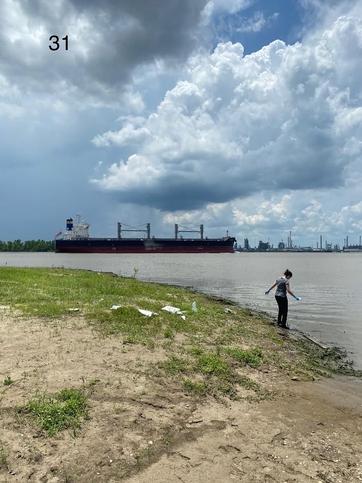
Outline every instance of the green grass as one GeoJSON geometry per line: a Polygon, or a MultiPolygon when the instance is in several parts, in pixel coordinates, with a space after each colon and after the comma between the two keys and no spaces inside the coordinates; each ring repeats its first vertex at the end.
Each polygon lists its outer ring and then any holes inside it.
{"type": "Polygon", "coordinates": [[[0,299],[25,316],[34,316],[49,319],[58,319],[62,317],[83,317],[91,323],[94,328],[106,334],[122,334],[131,342],[149,344],[151,340],[159,337],[172,339],[177,333],[195,334],[200,333],[205,334],[205,329],[218,327],[222,324],[224,313],[217,303],[207,300],[201,295],[192,293],[184,289],[157,284],[140,282],[134,278],[124,278],[105,273],[97,273],[81,270],[0,267],[0,299]],[[164,305],[174,305],[187,312],[186,321],[179,316],[161,310],[164,305]],[[145,317],[138,312],[138,308],[149,309],[159,314],[150,318],[145,317]],[[192,312],[191,307],[194,299],[200,308],[197,313],[192,312]],[[119,310],[111,310],[112,305],[122,305],[119,310]],[[80,309],[75,312],[70,309],[80,309]]]}
{"type": "Polygon", "coordinates": [[[196,359],[195,371],[199,372],[205,375],[215,375],[220,376],[229,374],[231,369],[227,362],[221,356],[216,353],[209,352],[207,353],[203,353],[197,356],[196,359]]]}
{"type": "Polygon", "coordinates": [[[3,381],[3,385],[8,386],[14,383],[15,382],[11,379],[11,375],[10,377],[9,375],[5,377],[3,381]]]}
{"type": "Polygon", "coordinates": [[[0,442],[0,470],[6,470],[8,469],[7,454],[7,453],[4,448],[0,442]]]}
{"type": "Polygon", "coordinates": [[[207,394],[208,390],[207,385],[205,382],[201,381],[194,381],[188,378],[187,378],[183,380],[183,388],[184,388],[186,392],[196,395],[200,395],[203,396],[207,394]]]}
{"type": "Polygon", "coordinates": [[[160,364],[160,367],[164,369],[166,373],[171,374],[169,375],[174,375],[187,372],[189,370],[190,364],[186,359],[178,357],[171,355],[169,359],[167,361],[160,364]]]}
{"type": "Polygon", "coordinates": [[[87,399],[82,390],[71,388],[69,389],[64,389],[57,393],[52,395],[46,394],[38,395],[27,404],[25,408],[25,412],[31,415],[35,420],[38,426],[50,436],[52,436],[65,429],[78,429],[83,421],[87,416],[87,399]]]}
{"type": "Polygon", "coordinates": [[[205,395],[218,396],[222,395],[235,399],[238,393],[238,387],[242,387],[255,393],[261,394],[260,386],[250,378],[237,372],[238,367],[245,366],[244,359],[240,365],[231,359],[230,360],[228,348],[218,348],[214,351],[209,351],[200,346],[193,346],[187,349],[183,355],[171,355],[166,362],[159,364],[159,367],[167,374],[174,377],[179,380],[182,375],[182,387],[186,393],[190,393],[199,396],[207,396],[205,395]]]}
{"type": "Polygon", "coordinates": [[[258,367],[262,364],[263,356],[262,352],[260,348],[255,348],[248,350],[244,350],[240,348],[229,347],[224,351],[235,360],[241,363],[248,365],[252,367],[258,367]]]}
{"type": "MultiPolygon", "coordinates": [[[[354,373],[342,355],[335,351],[326,351],[306,342],[288,337],[282,337],[263,315],[235,306],[230,310],[230,304],[182,288],[154,283],[144,283],[133,277],[128,278],[118,277],[108,273],[98,273],[82,270],[0,267],[0,302],[11,306],[15,315],[42,318],[46,322],[52,318],[56,324],[62,324],[62,318],[81,317],[103,335],[121,337],[124,343],[134,344],[140,343],[150,350],[160,347],[167,352],[166,360],[155,369],[178,382],[183,390],[191,394],[236,397],[239,387],[258,394],[263,394],[262,386],[254,381],[256,372],[270,369],[274,373],[311,379],[317,375],[326,375],[336,372],[354,373]],[[164,305],[173,305],[185,312],[186,320],[161,310],[164,305]],[[151,310],[158,314],[148,318],[138,312],[139,308],[151,310]],[[195,300],[198,308],[197,312],[192,312],[192,304],[195,300]],[[112,305],[120,305],[119,310],[111,310],[112,305]]],[[[43,410],[59,402],[55,396],[44,399],[43,410]]],[[[9,375],[3,385],[8,385],[13,382],[9,375]]]]}

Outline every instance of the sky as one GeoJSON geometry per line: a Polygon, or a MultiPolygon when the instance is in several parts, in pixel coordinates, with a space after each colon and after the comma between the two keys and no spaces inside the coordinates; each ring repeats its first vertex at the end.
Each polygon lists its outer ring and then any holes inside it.
{"type": "Polygon", "coordinates": [[[117,222],[140,228],[149,221],[154,236],[172,236],[174,222],[190,229],[204,223],[206,237],[223,236],[227,230],[242,244],[245,237],[254,245],[260,240],[273,242],[286,241],[290,230],[295,244],[314,247],[322,234],[324,240],[341,244],[348,234],[350,243],[357,243],[362,231],[362,2],[349,0],[152,0],[4,0],[0,1],[0,240],[52,239],[64,227],[65,218],[79,214],[91,225],[91,236],[116,236],[117,222]],[[56,46],[49,39],[53,34],[59,37],[59,50],[50,50],[56,46]]]}

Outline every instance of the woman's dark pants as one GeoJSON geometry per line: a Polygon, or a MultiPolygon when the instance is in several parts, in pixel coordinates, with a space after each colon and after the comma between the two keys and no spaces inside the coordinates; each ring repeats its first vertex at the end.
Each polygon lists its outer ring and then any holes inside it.
{"type": "Polygon", "coordinates": [[[278,315],[278,325],[283,326],[281,327],[286,327],[287,318],[288,310],[288,298],[286,297],[279,296],[275,296],[276,302],[277,300],[279,310],[278,315]]]}

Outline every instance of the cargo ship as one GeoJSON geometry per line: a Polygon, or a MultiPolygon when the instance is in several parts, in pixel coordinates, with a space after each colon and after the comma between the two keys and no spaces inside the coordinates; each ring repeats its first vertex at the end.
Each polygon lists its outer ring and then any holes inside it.
{"type": "Polygon", "coordinates": [[[204,237],[204,226],[200,225],[200,230],[185,230],[175,223],[175,233],[173,238],[157,238],[151,235],[151,227],[150,223],[145,224],[145,229],[136,229],[125,227],[120,223],[117,224],[117,238],[93,238],[89,236],[89,231],[90,225],[81,220],[78,216],[75,221],[69,217],[66,221],[66,230],[57,234],[55,238],[55,251],[63,253],[232,253],[236,242],[235,238],[227,235],[221,238],[210,238],[204,237]],[[136,238],[124,237],[124,233],[137,232],[144,233],[144,237],[136,238]],[[200,238],[184,238],[183,233],[198,233],[200,238]]]}

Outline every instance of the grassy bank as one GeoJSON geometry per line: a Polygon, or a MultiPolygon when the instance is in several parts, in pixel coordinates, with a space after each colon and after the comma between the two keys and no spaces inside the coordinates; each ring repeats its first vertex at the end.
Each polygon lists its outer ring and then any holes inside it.
{"type": "Polygon", "coordinates": [[[152,283],[145,283],[132,278],[122,278],[106,273],[97,273],[79,270],[14,268],[0,268],[0,304],[7,306],[19,317],[40,318],[62,324],[63,318],[82,317],[101,335],[120,337],[126,344],[143,344],[149,351],[161,346],[166,352],[166,359],[151,369],[153,377],[165,375],[178,381],[185,391],[200,397],[208,395],[236,398],[240,396],[240,388],[244,388],[249,397],[265,398],[271,393],[258,380],[258,372],[280,372],[296,379],[310,380],[319,375],[329,375],[334,372],[352,372],[350,367],[338,351],[321,349],[312,344],[278,331],[265,316],[257,313],[180,288],[152,283]],[[184,317],[163,311],[165,305],[177,306],[184,313],[184,317]],[[155,313],[152,317],[143,316],[137,309],[150,310],[155,313]],[[192,310],[192,303],[196,303],[197,311],[192,310]]]}
{"type": "MultiPolygon", "coordinates": [[[[111,274],[59,269],[25,269],[5,267],[0,269],[0,338],[2,342],[2,357],[0,363],[0,481],[7,481],[8,475],[17,475],[18,481],[89,481],[119,481],[136,474],[156,462],[176,458],[182,463],[191,460],[193,453],[180,456],[179,448],[197,441],[206,446],[200,454],[211,451],[212,461],[222,453],[222,460],[236,450],[242,465],[250,456],[248,452],[255,443],[257,463],[250,468],[250,475],[271,465],[275,466],[275,481],[284,481],[286,468],[270,458],[281,435],[290,430],[290,437],[299,445],[294,426],[284,425],[291,420],[280,414],[280,404],[285,403],[284,412],[299,404],[301,428],[310,416],[310,393],[305,406],[291,393],[304,386],[293,381],[306,381],[340,372],[354,373],[340,352],[332,349],[326,350],[275,327],[267,316],[181,288],[138,281],[134,278],[121,278],[111,274]],[[172,314],[161,309],[167,305],[178,307],[182,314],[172,314]],[[152,317],[143,316],[138,309],[153,311],[152,317]],[[265,466],[259,464],[261,456],[265,466]]],[[[321,420],[326,408],[316,405],[312,417],[318,431],[335,418],[335,414],[321,420]]],[[[308,444],[315,448],[315,429],[307,446],[301,436],[301,452],[309,462],[308,444]]],[[[323,437],[318,443],[319,452],[326,446],[323,437]]],[[[314,469],[314,448],[311,467],[317,476],[320,467],[314,469]]],[[[199,478],[184,477],[184,481],[204,481],[199,478]]],[[[342,471],[352,474],[346,461],[342,471]]],[[[290,475],[299,475],[300,465],[290,475]]],[[[152,478],[141,481],[159,481],[152,478]]],[[[289,447],[282,444],[283,452],[289,447]]]]}

